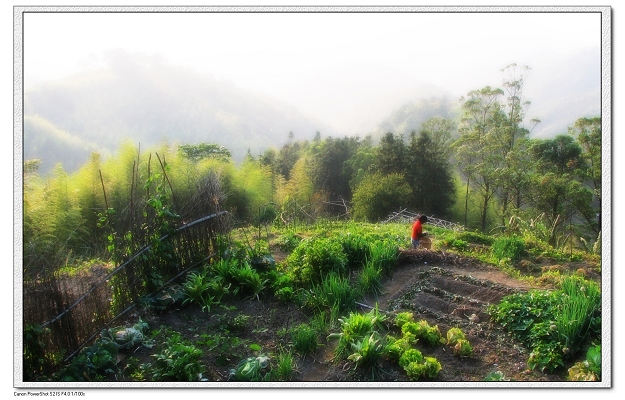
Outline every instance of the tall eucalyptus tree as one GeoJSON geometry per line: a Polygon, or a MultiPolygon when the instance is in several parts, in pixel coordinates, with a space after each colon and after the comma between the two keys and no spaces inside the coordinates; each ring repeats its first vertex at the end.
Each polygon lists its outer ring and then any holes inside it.
{"type": "Polygon", "coordinates": [[[488,86],[482,89],[470,91],[467,98],[461,98],[463,114],[458,129],[460,136],[453,144],[457,166],[466,178],[465,213],[465,226],[468,218],[468,209],[469,189],[471,185],[475,188],[480,200],[480,213],[481,229],[485,231],[488,224],[488,211],[499,184],[500,173],[498,169],[501,159],[498,149],[498,142],[494,139],[499,133],[502,123],[506,119],[500,99],[503,94],[503,90],[488,86]]]}

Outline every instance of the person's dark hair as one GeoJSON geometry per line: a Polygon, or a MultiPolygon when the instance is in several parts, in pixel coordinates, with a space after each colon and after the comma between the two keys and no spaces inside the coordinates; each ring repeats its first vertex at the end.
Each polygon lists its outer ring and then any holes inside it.
{"type": "Polygon", "coordinates": [[[426,223],[428,219],[426,215],[422,215],[419,217],[419,221],[422,223],[426,223]]]}

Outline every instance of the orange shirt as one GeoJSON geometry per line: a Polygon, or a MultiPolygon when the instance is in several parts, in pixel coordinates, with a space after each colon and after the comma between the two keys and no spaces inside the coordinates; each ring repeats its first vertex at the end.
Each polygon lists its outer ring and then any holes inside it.
{"type": "Polygon", "coordinates": [[[411,238],[418,241],[422,234],[422,225],[420,221],[418,220],[413,224],[412,229],[412,234],[411,238]]]}

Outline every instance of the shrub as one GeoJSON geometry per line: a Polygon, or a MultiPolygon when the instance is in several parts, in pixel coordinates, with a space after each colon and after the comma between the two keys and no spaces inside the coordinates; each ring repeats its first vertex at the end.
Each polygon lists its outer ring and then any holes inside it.
{"type": "Polygon", "coordinates": [[[162,352],[152,355],[155,359],[154,364],[147,364],[144,368],[150,370],[153,381],[198,381],[202,380],[202,372],[204,368],[200,361],[203,354],[201,350],[194,346],[183,341],[179,333],[173,333],[175,334],[166,340],[165,347],[162,352]]]}
{"type": "Polygon", "coordinates": [[[508,258],[514,262],[518,261],[525,253],[525,246],[523,240],[515,236],[509,237],[502,237],[495,239],[492,246],[492,250],[493,254],[498,261],[504,259],[508,258]]]}
{"type": "Polygon", "coordinates": [[[301,242],[287,258],[286,263],[287,267],[293,278],[294,282],[301,284],[307,284],[310,282],[318,282],[322,280],[324,276],[331,272],[335,272],[341,275],[345,272],[347,262],[347,258],[344,252],[341,244],[328,238],[316,238],[301,242]]]}
{"type": "Polygon", "coordinates": [[[302,240],[302,238],[296,234],[291,232],[287,232],[276,239],[275,244],[280,250],[289,252],[294,250],[298,246],[302,240]]]}

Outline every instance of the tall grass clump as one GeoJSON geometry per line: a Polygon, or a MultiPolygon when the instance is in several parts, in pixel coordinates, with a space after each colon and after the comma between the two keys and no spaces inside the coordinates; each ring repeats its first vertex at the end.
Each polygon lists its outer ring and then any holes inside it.
{"type": "Polygon", "coordinates": [[[294,350],[301,355],[304,356],[310,355],[315,353],[319,345],[317,333],[311,325],[303,323],[291,329],[290,334],[294,350]]]}
{"type": "Polygon", "coordinates": [[[395,266],[396,266],[399,255],[399,245],[395,242],[389,239],[381,240],[371,243],[370,248],[370,257],[367,261],[367,263],[372,263],[382,270],[383,274],[390,277],[395,266]]]}
{"type": "Polygon", "coordinates": [[[357,278],[358,280],[358,291],[364,294],[371,294],[377,298],[383,292],[382,277],[382,267],[377,267],[374,263],[368,262],[359,274],[357,278]]]}
{"type": "Polygon", "coordinates": [[[322,312],[336,312],[341,313],[346,310],[353,309],[357,298],[359,294],[356,289],[352,287],[348,278],[339,276],[337,273],[330,273],[318,284],[313,284],[312,288],[310,289],[306,303],[312,309],[322,312]]]}
{"type": "Polygon", "coordinates": [[[520,238],[516,236],[512,236],[508,237],[502,237],[495,239],[492,245],[492,251],[494,256],[498,261],[504,259],[509,259],[513,262],[518,261],[525,252],[525,248],[524,241],[520,238]]]}
{"type": "Polygon", "coordinates": [[[347,232],[339,235],[336,240],[340,242],[347,257],[347,265],[348,269],[353,270],[361,268],[369,256],[371,238],[363,234],[347,232]]]}
{"type": "Polygon", "coordinates": [[[320,281],[327,275],[332,272],[342,275],[346,272],[347,258],[342,245],[335,240],[321,237],[305,240],[300,243],[286,259],[286,266],[289,273],[293,277],[293,281],[303,286],[320,281]]]}
{"type": "Polygon", "coordinates": [[[569,276],[562,281],[563,300],[560,308],[558,314],[555,319],[555,323],[560,341],[570,353],[576,354],[584,342],[591,336],[596,336],[600,334],[600,324],[601,294],[599,286],[596,282],[586,280],[580,277],[574,276],[569,276]]]}
{"type": "Polygon", "coordinates": [[[296,370],[296,363],[292,353],[289,351],[280,350],[277,354],[275,358],[275,366],[271,368],[270,374],[271,376],[271,380],[278,381],[290,381],[292,378],[296,370]]]}

